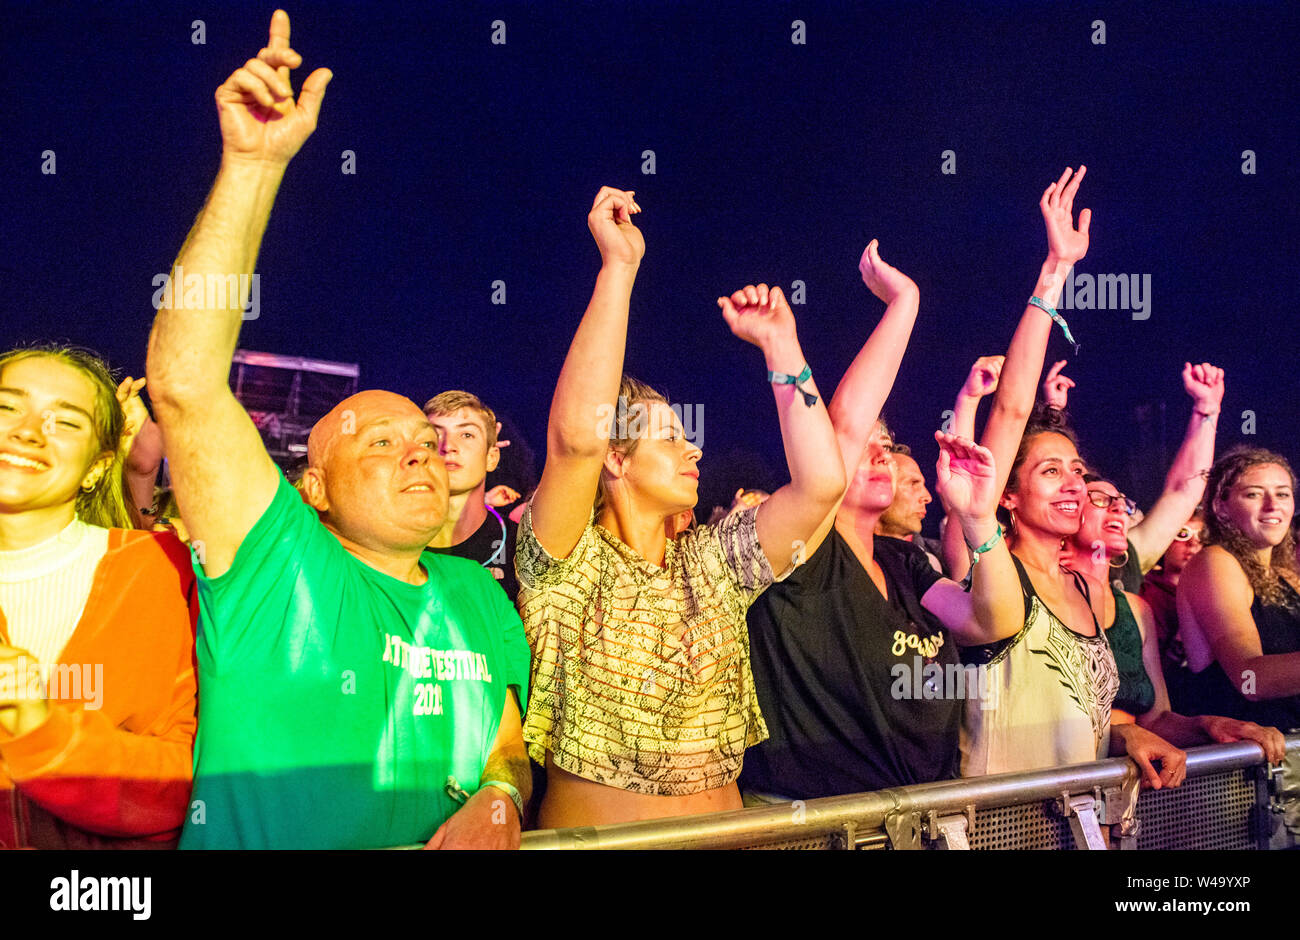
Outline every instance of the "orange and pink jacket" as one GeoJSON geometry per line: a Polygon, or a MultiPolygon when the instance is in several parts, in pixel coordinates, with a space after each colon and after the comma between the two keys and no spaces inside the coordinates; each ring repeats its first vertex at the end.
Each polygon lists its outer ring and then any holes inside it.
{"type": "MultiPolygon", "coordinates": [[[[196,682],[194,634],[198,610],[197,592],[188,550],[174,535],[114,529],[110,532],[108,552],[98,565],[85,610],[58,663],[93,672],[102,665],[101,701],[87,702],[84,688],[80,700],[49,699],[49,718],[31,732],[15,737],[0,728],[0,848],[173,848],[188,810],[192,778],[192,752],[196,721],[196,682]]],[[[9,644],[6,621],[0,610],[0,643],[9,644]]]]}

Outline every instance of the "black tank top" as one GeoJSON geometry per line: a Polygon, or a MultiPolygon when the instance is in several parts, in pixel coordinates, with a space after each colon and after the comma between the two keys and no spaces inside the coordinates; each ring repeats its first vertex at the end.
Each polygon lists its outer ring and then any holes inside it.
{"type": "MultiPolygon", "coordinates": [[[[1219,714],[1278,728],[1285,732],[1300,730],[1300,695],[1253,702],[1244,698],[1240,691],[1240,684],[1231,680],[1217,661],[1201,672],[1190,675],[1190,685],[1200,714],[1219,714]]],[[[1300,596],[1285,579],[1282,579],[1283,603],[1279,605],[1264,605],[1257,596],[1250,608],[1259,636],[1263,655],[1273,655],[1300,652],[1300,596]]],[[[1251,677],[1242,677],[1242,683],[1251,677]]]]}

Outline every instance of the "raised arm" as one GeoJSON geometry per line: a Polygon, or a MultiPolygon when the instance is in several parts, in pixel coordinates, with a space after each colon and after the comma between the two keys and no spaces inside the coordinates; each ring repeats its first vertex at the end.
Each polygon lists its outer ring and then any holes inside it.
{"type": "Polygon", "coordinates": [[[640,211],[632,192],[602,186],[588,216],[588,226],[600,250],[602,265],[591,300],[568,350],[553,397],[548,424],[546,458],[539,486],[531,501],[533,530],[543,548],[553,557],[566,558],[578,542],[590,516],[608,443],[608,413],[615,407],[622,376],[631,292],[645,247],[641,232],[631,223],[631,215],[640,211]]]}
{"type": "Polygon", "coordinates": [[[924,606],[945,624],[959,644],[967,646],[993,642],[1016,634],[1024,625],[1023,595],[1006,540],[1000,535],[995,516],[1000,491],[995,489],[996,472],[990,451],[968,440],[937,431],[940,453],[935,484],[949,510],[949,528],[957,530],[972,549],[983,548],[976,563],[969,594],[949,578],[936,582],[921,599],[924,606]]]}
{"type": "MultiPolygon", "coordinates": [[[[1033,304],[1027,304],[1007,352],[997,391],[981,443],[991,451],[997,468],[997,486],[1000,493],[1005,488],[1018,447],[1033,406],[1053,321],[1047,312],[1033,304]]],[[[1089,244],[1090,210],[1081,209],[1077,231],[1073,222],[1073,201],[1087,168],[1081,165],[1076,175],[1068,167],[1058,181],[1048,186],[1039,202],[1047,230],[1049,251],[1032,294],[1054,308],[1058,302],[1065,279],[1071,267],[1085,256],[1089,244]]]]}
{"type": "MultiPolygon", "coordinates": [[[[974,442],[977,411],[981,399],[997,390],[1005,356],[982,356],[974,363],[962,388],[959,392],[954,405],[951,435],[974,442]]],[[[942,532],[941,547],[944,562],[953,580],[960,581],[965,578],[970,566],[970,557],[959,522],[952,516],[950,508],[944,503],[947,520],[942,532]]],[[[943,492],[939,498],[943,502],[943,492]]]]}
{"type": "MultiPolygon", "coordinates": [[[[873,239],[864,250],[859,266],[864,282],[874,295],[887,304],[884,314],[841,380],[829,405],[829,412],[843,464],[846,480],[852,479],[895,380],[915,322],[919,306],[919,290],[910,278],[882,260],[878,252],[878,240],[873,239]]],[[[829,532],[840,504],[838,499],[805,548],[804,555],[809,558],[829,532]]]]}
{"type": "Polygon", "coordinates": [[[173,485],[182,514],[209,576],[216,577],[228,569],[241,542],[270,503],[279,477],[255,427],[228,387],[228,374],[242,319],[246,293],[275,195],[287,164],[314,129],[330,71],[318,68],[306,80],[295,104],[288,75],[302,60],[289,46],[289,16],[278,9],[271,20],[269,45],[217,88],[216,99],[223,142],[221,167],[212,190],[177,259],[150,335],[147,372],[150,392],[169,458],[173,485]],[[199,309],[189,307],[189,284],[201,284],[203,301],[199,309]]]}
{"type": "MultiPolygon", "coordinates": [[[[772,384],[791,481],[779,489],[758,508],[756,524],[759,542],[775,574],[788,569],[801,544],[807,550],[821,524],[844,493],[846,476],[826,405],[812,378],[795,385],[776,381],[772,384]]],[[[797,337],[794,316],[780,288],[762,284],[745,288],[717,301],[733,334],[759,347],[764,354],[768,371],[799,379],[807,365],[797,337]]]]}
{"type": "Polygon", "coordinates": [[[1205,362],[1195,366],[1186,362],[1182,375],[1185,389],[1193,401],[1193,409],[1183,441],[1166,477],[1164,490],[1152,509],[1129,533],[1144,573],[1154,567],[1198,505],[1204,493],[1207,472],[1213,464],[1217,422],[1224,392],[1224,371],[1205,362]]]}
{"type": "Polygon", "coordinates": [[[883,261],[878,254],[878,240],[873,239],[864,250],[859,266],[864,282],[874,295],[887,305],[883,315],[838,385],[829,406],[829,414],[840,449],[846,479],[852,478],[894,383],[917,316],[919,305],[919,289],[909,277],[883,261]]]}
{"type": "Polygon", "coordinates": [[[121,447],[124,456],[123,480],[129,513],[136,527],[149,530],[156,520],[145,511],[154,504],[154,492],[158,474],[164,455],[161,431],[149,415],[140,395],[146,380],[129,376],[118,385],[117,398],[125,413],[126,421],[121,447]]]}

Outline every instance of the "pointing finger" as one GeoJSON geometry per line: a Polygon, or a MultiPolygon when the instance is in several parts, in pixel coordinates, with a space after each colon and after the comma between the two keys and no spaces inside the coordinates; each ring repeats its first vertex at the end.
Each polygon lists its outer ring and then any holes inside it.
{"type": "Polygon", "coordinates": [[[268,47],[272,49],[288,49],[290,36],[290,21],[287,12],[282,9],[276,9],[273,14],[270,26],[268,47]]]}

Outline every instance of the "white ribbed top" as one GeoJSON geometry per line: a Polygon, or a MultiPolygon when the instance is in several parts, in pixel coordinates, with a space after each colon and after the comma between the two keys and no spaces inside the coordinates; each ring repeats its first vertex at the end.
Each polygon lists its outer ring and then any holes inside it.
{"type": "Polygon", "coordinates": [[[107,553],[109,530],[76,519],[56,536],[30,547],[14,551],[0,551],[0,609],[5,615],[10,644],[29,653],[41,664],[55,664],[82,616],[99,562],[107,553]]]}

